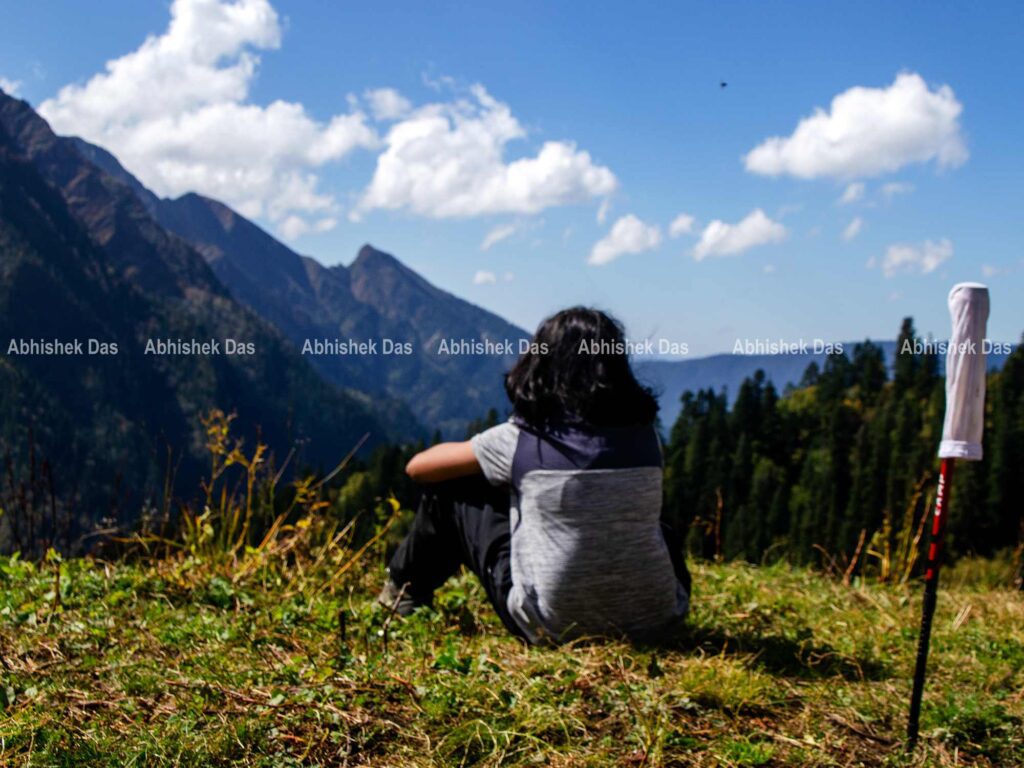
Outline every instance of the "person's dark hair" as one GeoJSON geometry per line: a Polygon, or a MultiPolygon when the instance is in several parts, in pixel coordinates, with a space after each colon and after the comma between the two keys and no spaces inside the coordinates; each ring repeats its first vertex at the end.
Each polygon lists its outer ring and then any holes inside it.
{"type": "Polygon", "coordinates": [[[517,416],[532,426],[541,427],[555,423],[583,422],[595,426],[621,426],[653,423],[658,411],[657,400],[651,390],[638,382],[630,368],[623,329],[619,322],[602,311],[584,307],[573,307],[559,312],[541,323],[534,336],[532,348],[521,356],[505,378],[505,388],[517,416]]]}

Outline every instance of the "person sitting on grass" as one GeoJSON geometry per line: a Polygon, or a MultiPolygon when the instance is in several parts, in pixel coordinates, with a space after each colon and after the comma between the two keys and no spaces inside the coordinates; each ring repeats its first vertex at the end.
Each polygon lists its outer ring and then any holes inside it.
{"type": "Polygon", "coordinates": [[[659,404],[650,390],[639,384],[630,367],[620,323],[599,310],[577,307],[559,312],[539,325],[531,347],[506,375],[505,387],[513,408],[511,418],[462,442],[439,443],[415,455],[405,468],[409,476],[423,486],[423,496],[410,531],[389,562],[389,577],[378,601],[404,615],[432,602],[433,592],[464,565],[477,575],[506,629],[531,643],[557,643],[586,636],[611,636],[643,641],[660,639],[676,627],[688,612],[690,582],[678,536],[661,520],[663,459],[655,421],[659,404]]]}

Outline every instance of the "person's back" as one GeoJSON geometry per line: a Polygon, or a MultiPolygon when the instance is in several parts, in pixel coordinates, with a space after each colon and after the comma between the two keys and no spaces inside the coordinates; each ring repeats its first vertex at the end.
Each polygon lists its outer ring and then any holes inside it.
{"type": "Polygon", "coordinates": [[[688,611],[689,580],[678,539],[666,544],[669,531],[662,523],[662,454],[655,426],[658,404],[652,393],[637,382],[630,368],[621,327],[603,312],[579,307],[558,313],[541,324],[530,347],[505,378],[513,412],[511,419],[462,443],[443,443],[416,455],[406,469],[412,477],[428,485],[410,533],[390,562],[390,579],[380,599],[408,609],[432,601],[433,591],[464,564],[478,575],[507,629],[533,642],[559,642],[592,634],[652,639],[675,625],[688,611]]]}
{"type": "Polygon", "coordinates": [[[591,634],[622,634],[637,639],[657,635],[677,622],[688,610],[688,594],[677,578],[660,525],[662,498],[662,458],[657,434],[652,424],[600,427],[578,424],[536,429],[516,418],[473,437],[471,445],[489,482],[511,487],[511,570],[513,586],[508,598],[508,609],[532,641],[563,640],[591,634]]]}

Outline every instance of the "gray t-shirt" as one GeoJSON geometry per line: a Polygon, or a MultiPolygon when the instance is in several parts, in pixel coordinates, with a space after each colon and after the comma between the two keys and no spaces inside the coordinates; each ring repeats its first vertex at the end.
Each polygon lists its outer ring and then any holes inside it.
{"type": "Polygon", "coordinates": [[[678,622],[688,611],[689,596],[676,578],[660,525],[662,498],[662,458],[657,434],[653,426],[602,428],[567,426],[538,431],[510,420],[476,435],[470,442],[487,480],[495,485],[509,485],[511,497],[511,555],[512,587],[506,607],[532,642],[557,642],[590,635],[624,635],[636,639],[654,636],[678,622]]]}

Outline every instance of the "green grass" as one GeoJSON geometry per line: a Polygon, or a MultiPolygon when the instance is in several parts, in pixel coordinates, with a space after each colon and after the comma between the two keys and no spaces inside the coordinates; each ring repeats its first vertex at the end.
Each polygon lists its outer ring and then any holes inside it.
{"type": "Polygon", "coordinates": [[[919,590],[871,585],[842,586],[809,571],[785,567],[696,564],[692,621],[674,647],[637,648],[614,642],[583,643],[558,649],[531,649],[506,636],[471,578],[455,580],[440,593],[435,609],[392,621],[371,602],[382,577],[379,551],[369,551],[374,563],[347,571],[344,582],[327,581],[328,564],[293,579],[286,570],[251,569],[250,575],[187,558],[139,564],[109,564],[88,559],[32,564],[13,559],[0,562],[0,764],[41,766],[212,765],[318,765],[785,766],[1008,766],[1024,764],[1024,596],[989,586],[973,564],[949,579],[938,604],[920,748],[912,758],[901,747],[919,615],[919,590]]]}

